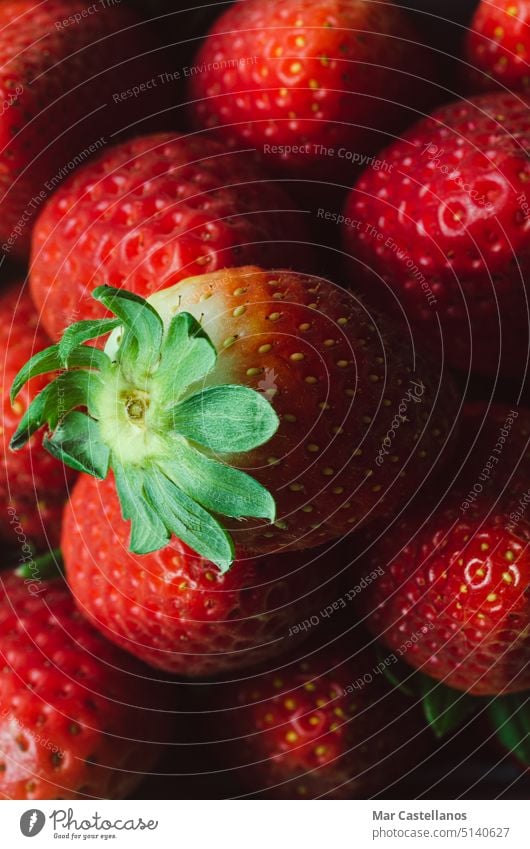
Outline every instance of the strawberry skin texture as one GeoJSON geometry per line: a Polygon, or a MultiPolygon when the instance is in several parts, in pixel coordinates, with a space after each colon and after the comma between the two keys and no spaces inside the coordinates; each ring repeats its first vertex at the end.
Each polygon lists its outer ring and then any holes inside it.
{"type": "Polygon", "coordinates": [[[188,276],[248,262],[309,267],[311,250],[302,217],[282,189],[265,178],[252,152],[227,153],[223,145],[205,137],[156,134],[137,138],[115,147],[76,172],[55,194],[38,219],[33,238],[31,277],[32,295],[41,312],[45,328],[56,339],[70,321],[103,315],[103,308],[91,298],[91,290],[102,283],[127,288],[145,297],[188,276]]]}
{"type": "Polygon", "coordinates": [[[287,174],[319,179],[344,176],[345,162],[338,152],[341,147],[356,152],[375,150],[385,142],[385,133],[398,130],[416,117],[415,108],[426,102],[428,84],[421,77],[429,77],[431,69],[418,35],[402,10],[392,2],[373,4],[355,0],[272,0],[265,5],[259,0],[247,0],[232,7],[217,20],[193,62],[200,71],[189,78],[190,113],[196,127],[212,129],[230,144],[250,144],[263,153],[272,168],[287,174]],[[263,145],[308,146],[307,152],[269,151],[263,145]],[[315,145],[335,149],[332,154],[313,149],[315,145]]]}
{"type": "Polygon", "coordinates": [[[62,540],[62,548],[69,584],[79,608],[106,637],[153,666],[187,677],[213,676],[225,671],[249,667],[282,653],[297,637],[289,634],[290,626],[304,620],[321,607],[329,592],[330,568],[319,554],[254,558],[240,554],[230,571],[223,576],[212,563],[194,553],[175,537],[166,548],[149,555],[138,556],[128,551],[129,525],[123,520],[112,476],[101,482],[81,474],[65,511],[62,540]]]}
{"type": "Polygon", "coordinates": [[[502,407],[492,409],[489,416],[484,407],[472,406],[465,412],[463,439],[467,451],[484,421],[484,427],[458,481],[420,530],[424,515],[421,504],[414,505],[405,517],[397,532],[385,538],[370,551],[370,561],[383,567],[385,574],[364,592],[361,601],[367,627],[391,649],[400,648],[409,640],[405,658],[412,665],[449,686],[477,695],[495,695],[526,690],[530,687],[530,523],[525,514],[530,465],[530,412],[520,410],[508,438],[512,442],[504,450],[489,481],[483,471],[507,419],[508,410],[502,407]],[[469,495],[475,485],[484,487],[473,502],[469,495]],[[417,640],[427,622],[432,628],[417,640]]]}
{"type": "Polygon", "coordinates": [[[0,537],[4,543],[11,544],[18,548],[24,543],[24,536],[38,548],[55,547],[59,539],[63,505],[68,493],[68,486],[75,478],[75,473],[52,458],[42,446],[42,433],[35,434],[21,450],[15,453],[9,449],[9,443],[30,401],[47,383],[46,377],[35,377],[12,405],[9,396],[11,385],[19,370],[30,357],[50,344],[48,338],[38,326],[38,316],[27,289],[22,289],[20,284],[11,284],[0,293],[0,358],[2,374],[2,450],[0,454],[0,500],[1,510],[0,537]]]}
{"type": "Polygon", "coordinates": [[[100,7],[92,14],[86,14],[87,4],[78,0],[50,0],[37,4],[30,0],[0,3],[0,100],[3,104],[0,126],[0,240],[8,247],[3,249],[13,256],[25,257],[29,253],[30,235],[36,216],[44,201],[77,163],[76,155],[83,161],[117,132],[121,132],[142,115],[156,114],[160,94],[167,98],[169,87],[156,89],[147,109],[144,101],[134,97],[117,104],[111,96],[117,90],[157,75],[160,53],[148,54],[156,45],[146,24],[138,25],[138,16],[123,5],[100,7]],[[79,24],[68,20],[71,16],[85,12],[79,24]],[[88,149],[99,140],[99,147],[88,149]]]}
{"type": "Polygon", "coordinates": [[[79,614],[63,580],[27,584],[13,573],[5,573],[0,586],[0,658],[2,665],[0,676],[0,799],[43,799],[124,798],[139,784],[143,774],[155,765],[172,730],[169,695],[170,689],[151,679],[149,670],[104,640],[79,614]]]}
{"type": "Polygon", "coordinates": [[[349,651],[321,650],[291,662],[276,671],[267,671],[225,689],[219,701],[226,708],[226,722],[233,739],[231,760],[240,765],[236,773],[246,790],[261,797],[294,799],[335,798],[366,798],[389,787],[418,761],[425,747],[424,725],[413,704],[373,671],[377,665],[377,657],[369,650],[357,651],[354,657],[344,660],[351,652],[350,640],[349,651]],[[372,677],[370,683],[353,686],[365,675],[372,677]]]}
{"type": "Polygon", "coordinates": [[[242,384],[267,395],[280,419],[279,429],[270,441],[246,454],[228,457],[228,462],[249,472],[273,494],[277,505],[276,525],[246,521],[227,524],[236,544],[248,552],[282,551],[308,548],[341,537],[374,519],[401,507],[430,472],[452,429],[455,398],[451,382],[442,382],[430,363],[416,350],[415,364],[407,338],[399,338],[391,321],[367,311],[351,293],[322,278],[289,271],[269,271],[249,266],[189,279],[156,294],[149,300],[166,322],[178,311],[190,312],[201,324],[220,354],[208,383],[242,384]],[[375,461],[407,393],[421,393],[416,402],[410,398],[401,410],[405,419],[394,430],[385,459],[375,461]]]}
{"type": "Polygon", "coordinates": [[[528,91],[530,87],[530,2],[526,0],[482,0],[475,13],[466,37],[466,58],[472,67],[469,73],[468,85],[470,90],[477,93],[502,88],[507,88],[513,91],[528,91]]]}
{"type": "Polygon", "coordinates": [[[389,165],[386,170],[367,169],[350,194],[344,214],[360,222],[359,227],[346,226],[343,230],[344,245],[352,258],[353,283],[376,303],[382,303],[387,286],[417,329],[420,340],[430,340],[440,353],[439,319],[444,339],[444,358],[454,367],[469,371],[473,344],[472,370],[487,375],[495,375],[499,361],[502,374],[514,377],[522,371],[523,353],[528,344],[528,319],[526,283],[530,272],[530,218],[524,205],[530,172],[527,150],[530,144],[530,123],[528,105],[512,94],[491,94],[446,105],[421,122],[379,156],[389,165]]]}

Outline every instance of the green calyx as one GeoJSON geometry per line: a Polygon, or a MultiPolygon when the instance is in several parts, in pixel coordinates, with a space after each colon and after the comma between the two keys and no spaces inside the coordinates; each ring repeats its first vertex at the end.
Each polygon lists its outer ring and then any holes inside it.
{"type": "Polygon", "coordinates": [[[378,648],[378,655],[381,660],[380,666],[387,680],[393,688],[398,690],[421,705],[424,717],[435,737],[440,740],[453,732],[475,713],[484,707],[484,698],[470,695],[445,685],[402,661],[393,662],[391,666],[387,665],[382,651],[378,648]]]}
{"type": "Polygon", "coordinates": [[[507,751],[511,752],[524,767],[530,767],[530,692],[526,691],[498,697],[492,700],[488,707],[488,715],[490,723],[495,730],[498,738],[507,751]]]}
{"type": "Polygon", "coordinates": [[[275,501],[269,492],[251,476],[229,465],[230,455],[251,451],[269,440],[277,430],[280,421],[266,397],[242,385],[214,385],[206,380],[216,366],[217,350],[194,317],[187,313],[177,313],[166,328],[155,309],[145,299],[126,291],[101,285],[92,294],[117,318],[78,322],[67,329],[60,342],[35,355],[18,373],[10,393],[13,402],[28,379],[57,370],[61,373],[34,398],[11,441],[11,448],[18,451],[39,428],[48,428],[42,444],[56,458],[78,470],[103,480],[112,468],[124,518],[131,521],[130,551],[144,555],[164,547],[173,533],[225,572],[234,560],[234,542],[220,520],[224,517],[275,520],[275,501]],[[118,345],[113,357],[85,343],[116,330],[118,345]]]}
{"type": "Polygon", "coordinates": [[[55,549],[36,556],[29,562],[25,562],[16,568],[15,572],[18,577],[22,578],[27,582],[36,582],[52,580],[64,576],[62,554],[60,549],[55,549]]]}
{"type": "Polygon", "coordinates": [[[497,738],[506,750],[512,753],[523,766],[530,767],[530,691],[489,696],[475,696],[449,687],[401,661],[387,665],[383,651],[378,649],[379,665],[389,684],[422,706],[424,717],[437,740],[441,740],[449,736],[465,725],[475,714],[483,717],[485,732],[488,724],[497,738]]]}

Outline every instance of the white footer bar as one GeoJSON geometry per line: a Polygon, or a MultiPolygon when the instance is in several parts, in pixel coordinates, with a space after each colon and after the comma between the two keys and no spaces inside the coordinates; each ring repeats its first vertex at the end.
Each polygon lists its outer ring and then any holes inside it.
{"type": "Polygon", "coordinates": [[[501,849],[525,849],[530,845],[527,801],[342,801],[183,801],[132,800],[128,801],[37,802],[34,807],[24,802],[0,801],[1,845],[7,847],[35,847],[86,845],[155,848],[218,849],[283,849],[288,846],[306,849],[325,849],[331,845],[354,849],[393,847],[409,849],[431,847],[458,849],[465,847],[497,847],[501,849]]]}

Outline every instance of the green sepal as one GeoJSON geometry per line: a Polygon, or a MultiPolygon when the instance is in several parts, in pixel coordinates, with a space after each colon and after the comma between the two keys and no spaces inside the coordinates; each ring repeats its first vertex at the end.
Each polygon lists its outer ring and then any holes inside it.
{"type": "Polygon", "coordinates": [[[421,703],[425,717],[435,736],[439,739],[444,737],[459,726],[473,713],[478,710],[482,703],[481,699],[449,687],[437,681],[399,659],[390,666],[385,664],[387,656],[378,645],[376,651],[384,675],[393,688],[397,689],[408,697],[418,699],[421,703]]]}
{"type": "Polygon", "coordinates": [[[93,291],[93,297],[104,305],[118,317],[124,329],[118,352],[119,361],[130,380],[141,379],[155,369],[159,361],[164,331],[162,319],[154,308],[143,298],[129,291],[101,285],[93,291]]]}
{"type": "Polygon", "coordinates": [[[480,699],[449,687],[425,675],[420,672],[418,680],[422,701],[424,714],[433,732],[439,740],[457,728],[467,718],[477,710],[481,704],[480,699]]]}
{"type": "Polygon", "coordinates": [[[502,745],[510,752],[526,767],[530,767],[530,692],[518,693],[495,697],[488,706],[488,716],[502,745]]]}
{"type": "Polygon", "coordinates": [[[117,491],[121,506],[123,518],[131,521],[131,533],[129,543],[130,550],[137,554],[147,554],[165,547],[170,540],[170,533],[166,528],[159,516],[157,510],[152,508],[145,498],[144,489],[145,471],[136,467],[124,467],[118,463],[112,463],[117,491]]]}
{"type": "Polygon", "coordinates": [[[166,473],[178,487],[182,489],[193,499],[212,512],[234,518],[254,517],[266,519],[273,523],[276,517],[276,507],[274,499],[267,489],[249,475],[243,472],[208,457],[183,440],[175,443],[175,460],[164,465],[166,473]]]}
{"type": "Polygon", "coordinates": [[[172,409],[172,424],[175,432],[215,452],[224,453],[236,453],[249,451],[266,442],[273,436],[279,425],[279,419],[273,408],[266,398],[250,388],[238,385],[223,385],[210,387],[188,398],[172,409]]]}
{"type": "MultiPolygon", "coordinates": [[[[34,355],[22,368],[18,373],[13,383],[10,394],[11,403],[13,403],[23,387],[28,381],[37,376],[55,371],[59,371],[64,367],[59,350],[59,345],[53,345],[34,355]]],[[[108,357],[101,351],[88,346],[83,346],[70,353],[68,365],[71,368],[84,368],[101,369],[109,363],[108,357]]]]}
{"type": "Polygon", "coordinates": [[[60,369],[62,364],[58,349],[58,345],[53,345],[37,353],[28,360],[20,370],[14,380],[10,392],[10,399],[13,404],[24,385],[31,379],[36,376],[44,374],[60,369]]]}
{"type": "Polygon", "coordinates": [[[114,478],[124,520],[128,519],[131,523],[131,535],[129,541],[129,548],[136,554],[147,554],[165,547],[169,543],[170,534],[157,512],[145,499],[144,486],[145,474],[143,470],[132,466],[126,468],[119,463],[113,462],[112,466],[114,471],[114,478]]]}
{"type": "Polygon", "coordinates": [[[162,402],[165,407],[173,406],[189,386],[204,378],[215,366],[217,355],[215,347],[196,319],[190,313],[179,313],[172,318],[162,347],[160,364],[156,374],[156,382],[162,389],[162,402]]]}
{"type": "MultiPolygon", "coordinates": [[[[82,320],[72,325],[65,330],[61,339],[58,345],[58,351],[62,366],[65,367],[71,366],[70,358],[74,350],[86,342],[110,333],[113,330],[121,324],[120,319],[101,319],[99,320],[82,320]]],[[[92,352],[99,349],[91,348],[92,352]]],[[[101,358],[99,358],[99,363],[101,366],[101,358]]],[[[107,359],[110,365],[110,360],[107,359]]]]}
{"type": "Polygon", "coordinates": [[[15,572],[18,577],[34,582],[45,581],[52,580],[63,576],[63,563],[62,554],[60,549],[53,549],[41,555],[36,556],[28,562],[25,562],[15,569],[15,572]]]}
{"type": "Polygon", "coordinates": [[[415,691],[414,681],[417,671],[406,664],[399,660],[393,663],[390,667],[386,662],[389,657],[387,653],[383,651],[381,646],[377,643],[375,652],[379,662],[378,666],[383,666],[383,673],[388,682],[393,688],[398,690],[408,697],[415,697],[415,691]]]}
{"type": "Polygon", "coordinates": [[[105,479],[109,468],[110,452],[108,447],[101,441],[97,422],[80,412],[71,412],[60,421],[52,436],[43,438],[43,445],[50,454],[67,465],[77,470],[91,475],[101,480],[105,479]]]}
{"type": "Polygon", "coordinates": [[[51,431],[55,429],[63,416],[76,407],[87,406],[90,410],[92,406],[92,399],[94,391],[101,386],[101,377],[97,372],[85,371],[80,370],[62,373],[39,393],[31,403],[22,418],[17,429],[10,442],[10,448],[15,451],[21,448],[37,430],[47,424],[51,431]]]}
{"type": "MultiPolygon", "coordinates": [[[[207,511],[191,494],[186,494],[184,482],[182,487],[166,476],[167,466],[160,467],[155,464],[147,470],[133,467],[125,468],[117,463],[114,468],[116,485],[122,508],[123,518],[131,521],[130,550],[137,554],[145,554],[164,548],[173,533],[200,555],[212,561],[224,572],[229,568],[234,558],[234,546],[231,537],[218,520],[207,511]]],[[[181,465],[177,460],[174,465],[175,476],[180,475],[181,465]]],[[[205,458],[200,458],[219,465],[205,458]]]]}
{"type": "Polygon", "coordinates": [[[215,563],[222,572],[227,571],[234,560],[235,552],[234,545],[231,537],[218,520],[176,486],[164,473],[162,469],[157,469],[155,474],[147,475],[144,483],[146,498],[151,507],[158,512],[167,528],[197,553],[215,563]]]}

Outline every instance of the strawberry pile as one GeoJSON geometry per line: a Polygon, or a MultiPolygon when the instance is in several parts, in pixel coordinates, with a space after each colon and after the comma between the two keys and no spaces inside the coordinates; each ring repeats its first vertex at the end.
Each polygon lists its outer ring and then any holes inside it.
{"type": "Polygon", "coordinates": [[[176,10],[166,1],[87,4],[82,0],[8,0],[0,5],[0,237],[2,401],[0,472],[0,535],[5,549],[0,581],[0,799],[113,799],[147,795],[301,799],[403,798],[425,792],[424,777],[467,737],[492,740],[486,770],[508,751],[517,769],[530,767],[530,398],[528,394],[530,255],[530,3],[480,2],[453,64],[442,64],[430,27],[397,0],[247,0],[216,10],[176,10]],[[459,75],[447,86],[448,65],[459,75]]]}

